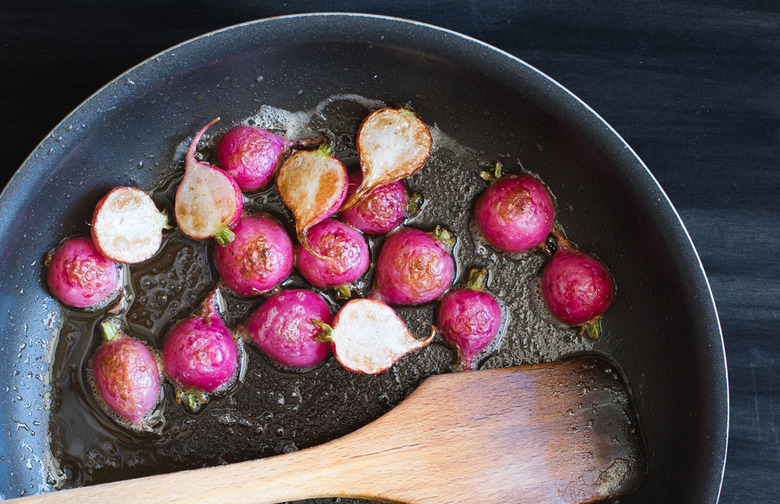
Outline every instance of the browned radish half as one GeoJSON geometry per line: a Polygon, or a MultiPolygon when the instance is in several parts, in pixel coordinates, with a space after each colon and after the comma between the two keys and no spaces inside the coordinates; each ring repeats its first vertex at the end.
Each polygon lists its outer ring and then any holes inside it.
{"type": "Polygon", "coordinates": [[[178,226],[183,233],[192,238],[203,239],[214,237],[220,244],[227,245],[235,237],[229,229],[239,220],[243,207],[243,198],[240,187],[229,174],[207,163],[198,161],[194,156],[198,142],[207,129],[220,119],[216,118],[196,134],[188,149],[185,158],[185,174],[176,191],[174,212],[178,226]]]}
{"type": "Polygon", "coordinates": [[[306,237],[309,228],[329,217],[337,211],[345,199],[348,185],[347,171],[341,161],[331,156],[331,146],[324,144],[316,150],[299,150],[289,157],[280,167],[276,180],[277,190],[283,202],[293,213],[298,240],[304,248],[316,256],[322,257],[313,251],[306,237]]]}
{"type": "Polygon", "coordinates": [[[168,227],[168,216],[158,209],[149,195],[140,189],[133,187],[116,187],[104,196],[97,205],[93,214],[91,230],[93,241],[102,254],[113,261],[129,264],[139,263],[152,257],[159,249],[162,239],[162,230],[168,227]]]}
{"type": "Polygon", "coordinates": [[[404,108],[400,109],[382,108],[371,113],[363,121],[358,131],[356,142],[363,179],[359,187],[340,210],[348,209],[370,194],[377,187],[409,177],[417,172],[426,162],[431,152],[432,144],[432,136],[427,126],[411,110],[404,108]]]}
{"type": "Polygon", "coordinates": [[[342,307],[334,318],[332,326],[312,320],[323,331],[317,336],[316,341],[330,341],[334,355],[346,369],[363,374],[378,374],[388,369],[407,353],[427,346],[434,337],[435,331],[431,329],[431,334],[424,340],[416,339],[391,307],[377,300],[363,298],[351,300],[342,307]]]}

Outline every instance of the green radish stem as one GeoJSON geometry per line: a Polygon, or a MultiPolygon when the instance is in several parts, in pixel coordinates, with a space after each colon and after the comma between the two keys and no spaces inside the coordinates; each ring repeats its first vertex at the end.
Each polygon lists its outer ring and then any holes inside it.
{"type": "Polygon", "coordinates": [[[331,157],[333,148],[329,143],[324,143],[319,146],[315,152],[321,157],[325,158],[330,157],[331,157]]]}
{"type": "Polygon", "coordinates": [[[315,326],[322,331],[314,338],[314,341],[319,342],[333,342],[332,336],[334,329],[333,327],[325,323],[315,319],[310,319],[315,326]]]}
{"type": "Polygon", "coordinates": [[[486,268],[474,268],[470,270],[468,279],[466,285],[467,288],[473,290],[480,291],[484,290],[486,283],[488,273],[486,268]]]}
{"type": "Polygon", "coordinates": [[[480,171],[480,177],[484,180],[491,183],[495,182],[499,180],[503,177],[503,165],[499,160],[495,165],[495,166],[492,172],[486,170],[480,171]]]}
{"type": "Polygon", "coordinates": [[[193,390],[185,390],[179,389],[176,393],[176,398],[179,403],[184,405],[190,412],[196,412],[204,406],[208,401],[208,395],[202,392],[193,390]]]}
{"type": "Polygon", "coordinates": [[[111,321],[106,321],[101,324],[101,328],[104,340],[107,342],[113,341],[119,337],[121,333],[119,326],[115,323],[111,321]]]}
{"type": "Polygon", "coordinates": [[[443,245],[445,249],[450,250],[455,243],[456,239],[454,235],[447,229],[441,225],[437,225],[432,234],[432,237],[443,245]]]}
{"type": "Polygon", "coordinates": [[[592,339],[598,339],[601,331],[600,326],[600,319],[581,325],[580,335],[585,333],[592,339]]]}
{"type": "Polygon", "coordinates": [[[220,246],[225,246],[229,245],[236,237],[235,233],[229,229],[226,225],[220,223],[214,233],[214,237],[220,246]]]}
{"type": "Polygon", "coordinates": [[[407,215],[412,215],[420,212],[424,204],[424,196],[419,192],[413,192],[409,197],[407,203],[407,207],[406,211],[407,215]]]}

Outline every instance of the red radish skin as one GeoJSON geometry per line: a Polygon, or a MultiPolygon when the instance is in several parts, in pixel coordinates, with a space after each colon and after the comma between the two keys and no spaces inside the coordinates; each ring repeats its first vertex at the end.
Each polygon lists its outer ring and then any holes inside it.
{"type": "Polygon", "coordinates": [[[50,257],[48,261],[47,282],[50,290],[57,299],[67,306],[89,310],[98,309],[111,301],[120,290],[120,271],[115,263],[101,254],[89,237],[76,237],[69,239],[62,243],[50,257]]]}
{"type": "Polygon", "coordinates": [[[236,293],[247,297],[262,294],[273,289],[290,276],[294,266],[294,252],[292,240],[282,226],[273,218],[265,216],[245,216],[239,220],[233,230],[236,238],[226,246],[216,245],[214,251],[216,268],[225,284],[236,293]]]}
{"type": "Polygon", "coordinates": [[[536,177],[525,174],[520,175],[514,174],[501,176],[501,163],[497,163],[494,176],[483,172],[483,177],[494,181],[477,199],[474,208],[474,216],[476,223],[486,240],[501,251],[512,253],[519,253],[542,247],[554,224],[555,214],[555,206],[551,195],[542,182],[536,177]]]}
{"type": "Polygon", "coordinates": [[[298,240],[308,251],[317,255],[312,249],[307,238],[308,229],[336,213],[346,197],[348,182],[346,169],[340,161],[331,155],[331,146],[324,144],[314,151],[300,150],[291,155],[281,166],[276,177],[276,188],[283,202],[293,213],[298,240]]]}
{"type": "Polygon", "coordinates": [[[150,350],[140,341],[120,333],[118,326],[110,322],[105,322],[102,327],[106,341],[99,348],[93,360],[92,375],[97,396],[103,407],[130,423],[133,428],[141,430],[149,430],[144,421],[157,405],[161,395],[161,381],[156,359],[150,350]]]}
{"type": "Polygon", "coordinates": [[[195,154],[198,142],[207,129],[220,119],[216,118],[196,134],[189,147],[185,157],[185,174],[176,191],[174,208],[176,220],[180,230],[186,235],[195,239],[205,239],[213,237],[221,244],[230,243],[234,237],[230,229],[240,218],[243,208],[243,196],[240,188],[234,179],[224,171],[207,163],[197,161],[195,154]]]}
{"type": "Polygon", "coordinates": [[[353,195],[343,205],[342,210],[348,209],[364,199],[376,188],[412,176],[423,167],[430,155],[433,143],[429,128],[409,109],[382,108],[371,113],[363,121],[357,133],[356,143],[363,179],[353,195]]]}
{"type": "Polygon", "coordinates": [[[273,179],[276,168],[283,156],[285,149],[285,140],[267,129],[243,125],[230,129],[220,140],[216,147],[216,157],[219,166],[232,176],[243,191],[252,191],[257,190],[269,184],[273,179]]]}
{"type": "Polygon", "coordinates": [[[582,326],[582,330],[595,340],[600,334],[600,320],[603,314],[609,307],[614,299],[615,289],[613,280],[604,264],[593,256],[579,250],[564,237],[560,231],[556,230],[557,250],[545,268],[542,275],[542,291],[544,300],[551,314],[563,323],[573,326],[582,326]]]}
{"type": "Polygon", "coordinates": [[[454,261],[449,251],[455,239],[440,226],[432,233],[427,233],[421,230],[412,228],[402,228],[389,235],[380,251],[376,266],[376,272],[371,297],[390,304],[399,305],[415,305],[432,301],[440,297],[451,286],[454,275],[454,261]]]}
{"type": "Polygon", "coordinates": [[[272,360],[285,368],[304,369],[317,365],[331,354],[330,344],[315,341],[314,337],[320,332],[311,320],[330,324],[333,317],[331,309],[321,296],[311,291],[300,289],[292,289],[278,292],[266,300],[250,317],[243,330],[249,339],[272,360]]]}
{"type": "Polygon", "coordinates": [[[348,302],[342,307],[334,318],[332,324],[316,322],[321,331],[317,337],[317,341],[326,341],[331,343],[335,357],[344,368],[357,373],[373,375],[385,371],[404,356],[409,353],[427,346],[435,335],[434,329],[424,341],[416,339],[391,307],[380,301],[371,299],[356,299],[348,302]]]}
{"type": "Polygon", "coordinates": [[[473,269],[470,273],[466,288],[451,291],[443,298],[439,306],[437,318],[439,331],[446,341],[458,351],[458,367],[463,370],[470,370],[475,369],[476,359],[494,340],[499,332],[502,318],[501,307],[493,295],[483,290],[488,271],[484,269],[473,269]]]}
{"type": "Polygon", "coordinates": [[[343,286],[353,283],[365,274],[369,267],[370,261],[368,246],[364,237],[357,231],[348,225],[334,219],[328,218],[310,229],[308,235],[312,248],[321,258],[307,251],[302,245],[298,244],[298,268],[302,276],[314,286],[327,288],[343,286]]]}
{"type": "Polygon", "coordinates": [[[167,335],[162,352],[162,362],[165,373],[181,392],[177,396],[181,402],[185,402],[189,409],[195,411],[207,400],[206,394],[223,391],[234,382],[238,374],[240,353],[237,342],[222,320],[216,307],[218,291],[214,290],[206,299],[197,314],[175,325],[167,335]]]}
{"type": "Polygon", "coordinates": [[[169,228],[167,215],[158,209],[149,195],[140,189],[132,187],[116,187],[104,196],[97,205],[93,214],[91,229],[92,239],[103,255],[116,262],[128,264],[140,263],[152,257],[161,246],[163,229],[169,228]]]}
{"type": "MultiPolygon", "coordinates": [[[[373,235],[382,235],[388,233],[401,225],[406,217],[409,204],[403,181],[397,181],[376,188],[357,204],[341,212],[342,219],[351,226],[365,233],[373,235]]],[[[362,179],[362,172],[352,170],[349,174],[349,186],[347,194],[347,200],[354,194],[362,179]]]]}

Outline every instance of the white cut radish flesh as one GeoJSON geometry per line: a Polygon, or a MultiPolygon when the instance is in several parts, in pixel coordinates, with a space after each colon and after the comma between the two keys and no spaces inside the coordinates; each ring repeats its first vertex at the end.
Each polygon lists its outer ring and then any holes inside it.
{"type": "Polygon", "coordinates": [[[353,195],[346,201],[341,210],[346,210],[359,202],[376,188],[414,175],[425,163],[430,155],[432,147],[432,137],[428,128],[411,110],[383,108],[373,112],[364,119],[358,131],[356,142],[361,170],[363,174],[363,180],[353,195]]]}
{"type": "Polygon", "coordinates": [[[213,237],[222,245],[228,244],[234,237],[230,229],[238,220],[243,209],[243,198],[240,187],[229,174],[207,163],[197,161],[195,153],[198,142],[207,129],[219,119],[218,117],[198,132],[191,143],[185,157],[185,174],[176,191],[174,211],[177,223],[181,231],[191,238],[204,239],[213,237]]]}
{"type": "Polygon", "coordinates": [[[162,230],[168,227],[167,215],[159,210],[149,195],[140,189],[132,187],[116,187],[104,196],[97,205],[93,214],[91,230],[93,241],[102,254],[113,261],[129,264],[140,263],[152,257],[159,249],[162,239],[162,230]]]}
{"type": "Polygon", "coordinates": [[[428,337],[423,340],[416,339],[391,307],[380,301],[362,298],[349,301],[339,311],[333,320],[332,326],[312,320],[322,331],[315,340],[330,342],[336,358],[346,369],[363,374],[378,374],[388,369],[401,358],[410,352],[427,346],[433,338],[435,333],[433,329],[428,337]]]}

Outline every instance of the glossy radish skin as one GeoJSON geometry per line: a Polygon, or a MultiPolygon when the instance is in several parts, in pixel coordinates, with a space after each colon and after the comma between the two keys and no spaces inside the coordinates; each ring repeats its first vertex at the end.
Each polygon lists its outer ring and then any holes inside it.
{"type": "Polygon", "coordinates": [[[337,287],[354,282],[364,275],[369,268],[370,262],[368,246],[364,237],[357,231],[346,224],[331,218],[321,222],[309,230],[308,237],[312,248],[320,257],[308,252],[302,245],[298,244],[298,268],[303,277],[316,287],[337,287]]]}
{"type": "Polygon", "coordinates": [[[304,150],[297,151],[284,162],[278,172],[276,179],[277,190],[283,202],[293,212],[298,240],[307,250],[312,251],[307,238],[308,229],[336,213],[346,197],[348,182],[346,169],[340,161],[331,155],[331,146],[324,144],[314,151],[304,150]]]}
{"type": "Polygon", "coordinates": [[[343,205],[342,210],[346,210],[362,200],[375,189],[381,186],[410,177],[423,167],[430,155],[432,148],[432,137],[428,128],[412,111],[405,109],[382,108],[371,113],[363,120],[357,134],[356,143],[363,179],[353,195],[343,205]]]}
{"type": "Polygon", "coordinates": [[[161,382],[159,369],[154,355],[141,341],[121,334],[117,326],[107,321],[103,326],[104,336],[107,341],[100,346],[93,360],[92,375],[98,398],[107,409],[131,423],[134,428],[144,429],[143,421],[148,414],[153,411],[160,398],[161,392],[161,382]]]}
{"type": "Polygon", "coordinates": [[[180,389],[209,393],[222,391],[231,385],[237,376],[239,365],[239,349],[236,341],[220,317],[216,306],[218,291],[214,290],[205,300],[198,314],[175,325],[167,335],[162,352],[162,362],[165,373],[180,389]]]}
{"type": "Polygon", "coordinates": [[[240,188],[234,179],[224,171],[196,159],[195,153],[198,142],[207,129],[219,119],[218,117],[198,132],[191,143],[185,157],[185,171],[184,176],[176,191],[174,210],[178,226],[185,235],[195,239],[204,239],[213,237],[223,244],[229,243],[233,238],[230,228],[237,222],[243,209],[243,196],[240,188]]]}
{"type": "Polygon", "coordinates": [[[391,307],[378,300],[368,299],[356,299],[350,301],[343,306],[334,318],[332,324],[317,322],[322,331],[316,338],[320,341],[326,341],[332,344],[334,354],[340,364],[348,370],[364,374],[378,374],[388,369],[406,354],[426,346],[431,342],[435,334],[433,330],[425,340],[416,339],[391,307]]]}
{"type": "Polygon", "coordinates": [[[534,176],[512,174],[501,177],[499,164],[496,169],[497,173],[496,179],[477,199],[474,209],[474,216],[476,223],[486,240],[500,250],[512,253],[521,253],[542,246],[553,227],[555,216],[555,207],[551,195],[542,182],[534,176]]]}
{"type": "Polygon", "coordinates": [[[101,253],[113,261],[129,264],[140,263],[152,257],[158,250],[162,241],[162,230],[168,227],[168,219],[166,214],[158,210],[152,199],[146,192],[134,187],[118,187],[111,190],[97,205],[94,211],[91,228],[92,239],[101,253]]]}
{"type": "MultiPolygon", "coordinates": [[[[402,181],[397,181],[376,188],[357,204],[341,212],[342,219],[355,228],[363,232],[374,235],[386,234],[400,226],[406,217],[408,204],[406,191],[402,181]]],[[[362,179],[362,172],[352,170],[349,174],[349,184],[347,199],[353,196],[362,179]]]]}
{"type": "Polygon", "coordinates": [[[444,339],[458,351],[459,368],[466,370],[475,369],[476,357],[489,346],[499,332],[502,317],[500,305],[494,297],[483,289],[487,273],[486,269],[475,269],[470,272],[469,280],[465,288],[452,291],[445,295],[439,306],[437,320],[437,326],[444,339]]]}
{"type": "Polygon", "coordinates": [[[59,301],[68,306],[90,310],[102,307],[118,293],[120,286],[120,271],[115,263],[101,254],[90,238],[84,237],[76,237],[69,239],[62,243],[50,257],[47,275],[47,281],[50,291],[59,301]]]}
{"type": "Polygon", "coordinates": [[[380,251],[376,266],[376,272],[371,297],[390,304],[401,305],[415,305],[431,301],[440,297],[452,284],[454,273],[454,262],[449,250],[454,240],[449,234],[441,228],[430,234],[415,228],[402,228],[389,235],[380,251]],[[443,234],[434,238],[439,231],[443,234]]]}
{"type": "Polygon", "coordinates": [[[614,282],[606,267],[596,258],[579,250],[569,242],[556,229],[557,250],[545,268],[542,275],[542,291],[544,300],[552,315],[567,325],[583,327],[583,331],[587,332],[591,338],[597,338],[600,333],[599,319],[612,303],[615,291],[614,282]]]}
{"type": "Polygon", "coordinates": [[[241,189],[245,191],[251,191],[259,189],[270,183],[273,179],[275,170],[285,152],[285,140],[267,129],[242,125],[230,129],[220,140],[216,147],[216,156],[218,165],[234,178],[241,189]]]}
{"type": "Polygon", "coordinates": [[[312,367],[327,358],[331,352],[329,344],[315,341],[315,337],[320,331],[311,320],[316,320],[327,324],[331,323],[333,316],[330,308],[322,297],[311,291],[299,289],[292,289],[278,292],[266,300],[250,317],[244,326],[244,331],[254,344],[275,362],[285,367],[299,369],[312,367]]]}
{"type": "Polygon", "coordinates": [[[294,252],[292,240],[282,226],[273,218],[265,216],[246,216],[241,218],[233,229],[236,238],[226,246],[216,245],[214,251],[216,267],[224,283],[235,292],[243,296],[254,296],[270,291],[289,277],[294,266],[294,252]]]}

